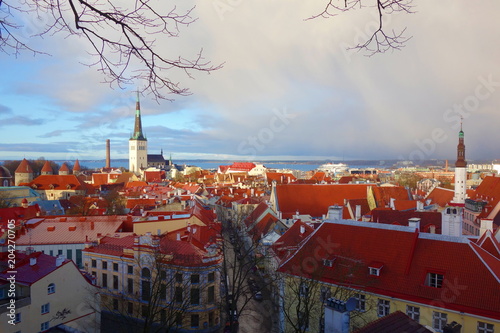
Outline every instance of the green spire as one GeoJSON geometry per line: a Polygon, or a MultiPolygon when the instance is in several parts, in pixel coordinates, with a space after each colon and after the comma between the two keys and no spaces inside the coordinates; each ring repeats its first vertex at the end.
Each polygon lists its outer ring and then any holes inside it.
{"type": "Polygon", "coordinates": [[[131,137],[131,139],[140,140],[146,140],[145,136],[143,135],[141,117],[140,106],[139,95],[139,91],[137,91],[136,107],[135,118],[134,132],[131,137]]]}

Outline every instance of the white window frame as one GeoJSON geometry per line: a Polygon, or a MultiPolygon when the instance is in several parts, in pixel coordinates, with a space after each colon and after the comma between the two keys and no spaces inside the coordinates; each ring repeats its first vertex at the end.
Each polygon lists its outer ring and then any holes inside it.
{"type": "Polygon", "coordinates": [[[444,279],[444,275],[439,273],[428,272],[426,278],[426,286],[428,286],[434,288],[442,288],[442,286],[444,279]]]}
{"type": "Polygon", "coordinates": [[[420,316],[420,308],[415,306],[407,305],[406,308],[406,312],[407,316],[414,320],[414,321],[419,322],[420,316]]]}
{"type": "Polygon", "coordinates": [[[47,288],[47,292],[48,294],[52,294],[55,293],[55,285],[54,283],[50,283],[47,288]]]}
{"type": "Polygon", "coordinates": [[[446,313],[434,311],[433,314],[433,328],[438,331],[441,332],[443,331],[444,326],[446,326],[447,322],[447,315],[446,313]]]}
{"type": "Polygon", "coordinates": [[[41,331],[44,331],[49,329],[50,327],[49,321],[47,321],[42,323],[41,324],[41,331]]]}
{"type": "Polygon", "coordinates": [[[42,316],[44,314],[50,313],[50,303],[46,303],[46,304],[41,305],[41,312],[42,316]]]}
{"type": "Polygon", "coordinates": [[[380,276],[380,268],[370,267],[369,268],[369,274],[375,276],[380,276]]]}
{"type": "Polygon", "coordinates": [[[390,315],[390,301],[388,300],[379,298],[378,300],[377,307],[377,313],[378,317],[383,317],[388,315],[389,313],[390,315]]]}
{"type": "Polygon", "coordinates": [[[366,310],[366,295],[357,293],[355,296],[354,296],[356,300],[356,306],[355,310],[359,312],[365,312],[366,310]]]}
{"type": "Polygon", "coordinates": [[[494,326],[493,324],[479,321],[477,323],[477,333],[494,333],[494,326]]]}

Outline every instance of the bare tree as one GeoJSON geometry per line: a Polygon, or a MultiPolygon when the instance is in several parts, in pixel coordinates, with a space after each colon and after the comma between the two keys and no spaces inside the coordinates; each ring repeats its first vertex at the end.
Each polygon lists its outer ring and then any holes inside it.
{"type": "Polygon", "coordinates": [[[181,27],[186,27],[197,20],[193,15],[194,7],[182,11],[175,6],[169,10],[162,8],[166,4],[147,0],[128,0],[119,2],[92,0],[42,0],[36,1],[24,0],[18,1],[2,0],[0,4],[0,52],[17,55],[22,51],[29,51],[35,54],[46,54],[45,51],[38,50],[30,46],[29,39],[35,37],[44,37],[59,33],[86,39],[91,47],[94,61],[85,65],[96,67],[104,74],[105,82],[120,87],[129,84],[135,84],[139,81],[144,83],[143,90],[153,94],[156,99],[168,99],[164,91],[168,94],[188,95],[190,91],[171,79],[169,74],[172,69],[179,69],[191,78],[193,72],[209,72],[219,69],[222,65],[213,65],[203,57],[201,49],[193,58],[177,57],[169,57],[158,49],[157,39],[179,36],[181,27]],[[39,31],[22,37],[22,17],[35,16],[39,25],[39,31]]]}
{"type": "Polygon", "coordinates": [[[335,16],[345,12],[353,10],[357,8],[361,9],[365,8],[369,8],[376,11],[378,26],[366,40],[350,48],[359,51],[365,51],[369,57],[377,53],[383,53],[390,50],[400,50],[411,37],[405,37],[406,27],[398,31],[392,30],[388,31],[387,27],[384,24],[384,17],[398,13],[414,13],[412,0],[378,0],[374,1],[358,0],[328,0],[327,4],[321,12],[308,18],[308,20],[319,18],[326,18],[335,16]]]}
{"type": "MultiPolygon", "coordinates": [[[[133,274],[120,282],[118,275],[113,275],[111,281],[101,279],[100,283],[101,289],[97,296],[101,299],[99,310],[103,316],[103,331],[108,329],[118,332],[141,332],[145,333],[182,331],[189,327],[186,315],[188,311],[196,312],[204,309],[206,303],[217,302],[217,289],[214,284],[216,280],[215,272],[208,274],[213,274],[213,281],[209,278],[205,281],[206,266],[198,269],[178,266],[176,260],[195,262],[196,258],[168,251],[157,242],[149,251],[141,252],[133,264],[133,274]]],[[[106,244],[98,246],[106,250],[106,244]]]]}

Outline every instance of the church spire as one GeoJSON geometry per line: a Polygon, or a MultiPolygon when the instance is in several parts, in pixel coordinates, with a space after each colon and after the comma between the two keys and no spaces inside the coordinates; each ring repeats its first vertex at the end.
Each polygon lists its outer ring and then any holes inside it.
{"type": "Polygon", "coordinates": [[[141,114],[140,110],[139,91],[137,91],[136,110],[135,115],[135,119],[134,132],[131,138],[131,139],[140,140],[146,140],[146,139],[143,134],[142,129],[141,114]]]}
{"type": "Polygon", "coordinates": [[[459,134],[459,142],[457,146],[457,160],[455,164],[456,167],[460,168],[464,168],[468,165],[467,164],[465,160],[465,150],[464,137],[464,133],[462,129],[462,120],[461,122],[461,126],[459,134]]]}

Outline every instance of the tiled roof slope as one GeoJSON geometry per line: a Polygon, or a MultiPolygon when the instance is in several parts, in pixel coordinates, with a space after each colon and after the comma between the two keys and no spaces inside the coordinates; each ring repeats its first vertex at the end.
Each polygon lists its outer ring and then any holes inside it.
{"type": "MultiPolygon", "coordinates": [[[[16,254],[16,282],[28,285],[31,285],[64,265],[71,263],[71,260],[65,259],[60,266],[56,266],[56,257],[44,254],[41,252],[36,252],[29,255],[18,251],[16,254]],[[30,265],[30,258],[36,258],[36,265],[30,265]]],[[[0,280],[6,279],[12,275],[9,271],[9,268],[0,273],[0,280]]]]}
{"type": "Polygon", "coordinates": [[[437,187],[436,187],[424,198],[427,200],[431,200],[430,204],[436,204],[441,207],[444,207],[453,200],[454,192],[453,190],[437,187]]]}
{"type": "Polygon", "coordinates": [[[433,225],[436,227],[436,233],[441,233],[442,223],[442,217],[441,213],[437,212],[425,211],[399,211],[395,210],[381,209],[377,208],[377,209],[372,210],[372,216],[370,220],[371,222],[389,224],[396,224],[404,226],[408,226],[408,220],[411,218],[420,218],[420,231],[425,232],[429,232],[430,226],[433,225]]]}
{"type": "Polygon", "coordinates": [[[431,333],[434,331],[431,331],[424,326],[415,321],[399,310],[384,317],[378,319],[372,322],[360,329],[353,332],[356,333],[386,333],[390,332],[407,333],[431,333]]]}
{"type": "Polygon", "coordinates": [[[500,273],[500,261],[465,238],[458,238],[412,232],[406,227],[346,221],[336,223],[328,222],[323,223],[300,248],[294,255],[280,266],[279,271],[294,275],[300,275],[310,278],[319,277],[324,282],[347,286],[388,297],[394,297],[424,304],[435,305],[452,310],[488,317],[496,320],[500,319],[500,281],[498,277],[500,273]],[[426,287],[425,282],[427,273],[444,274],[443,288],[426,287]],[[383,263],[379,277],[369,275],[369,265],[374,262],[383,263]],[[324,267],[321,261],[325,258],[334,260],[333,267],[324,267]],[[317,271],[311,270],[317,266],[317,271]]]}
{"type": "Polygon", "coordinates": [[[331,184],[321,185],[299,184],[289,184],[285,185],[277,185],[276,190],[278,201],[278,206],[283,218],[291,218],[298,210],[300,214],[308,214],[314,217],[320,217],[328,212],[328,207],[336,204],[339,205],[344,205],[344,199],[361,199],[367,197],[367,188],[374,185],[360,184],[331,184]]]}
{"type": "Polygon", "coordinates": [[[77,176],[73,175],[41,175],[26,185],[32,187],[36,186],[36,190],[74,190],[87,191],[87,194],[93,193],[94,190],[92,186],[87,184],[80,180],[77,176]]]}

